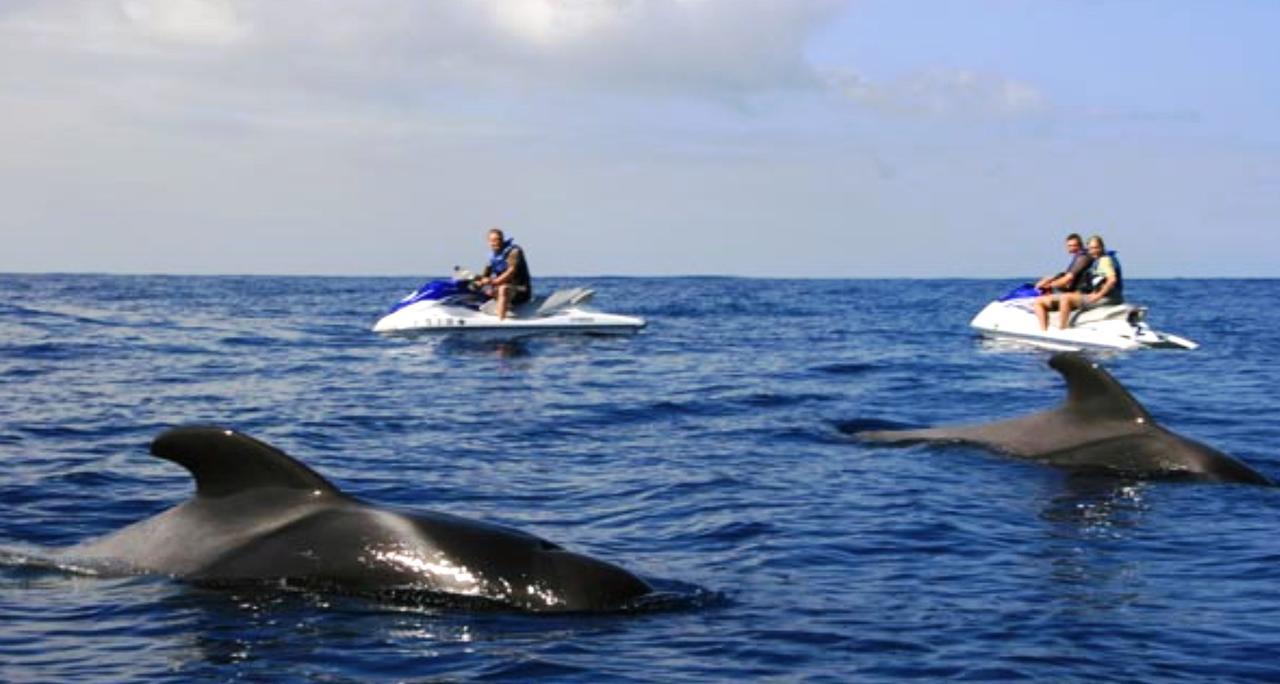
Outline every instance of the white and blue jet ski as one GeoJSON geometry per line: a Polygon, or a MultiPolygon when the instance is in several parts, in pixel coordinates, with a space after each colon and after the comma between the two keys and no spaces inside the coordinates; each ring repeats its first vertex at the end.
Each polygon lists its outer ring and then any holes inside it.
{"type": "Polygon", "coordinates": [[[1001,298],[990,303],[973,318],[970,325],[988,338],[1014,341],[1056,351],[1109,350],[1125,351],[1145,348],[1196,349],[1199,345],[1191,340],[1175,335],[1154,330],[1146,323],[1147,308],[1130,303],[1100,306],[1073,311],[1067,328],[1062,329],[1057,326],[1058,315],[1056,311],[1050,311],[1048,330],[1040,330],[1033,303],[1039,292],[1030,284],[1020,286],[1001,298]]]}
{"type": "Polygon", "coordinates": [[[505,320],[496,316],[496,302],[471,287],[471,276],[465,272],[455,272],[454,277],[429,281],[396,303],[372,328],[373,332],[407,336],[449,334],[510,339],[541,334],[633,334],[647,325],[643,318],[600,312],[588,306],[595,291],[581,287],[558,290],[547,296],[511,307],[505,320]]]}

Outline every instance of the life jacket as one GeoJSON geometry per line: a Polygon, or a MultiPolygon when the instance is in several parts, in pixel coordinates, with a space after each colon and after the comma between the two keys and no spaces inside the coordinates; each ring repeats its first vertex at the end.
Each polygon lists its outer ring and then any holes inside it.
{"type": "MultiPolygon", "coordinates": [[[[1091,263],[1078,273],[1072,279],[1063,290],[1069,292],[1078,291],[1084,289],[1088,281],[1088,275],[1093,264],[1091,263]]],[[[1083,251],[1074,253],[1071,258],[1066,269],[1059,275],[1066,275],[1070,274],[1078,259],[1083,258],[1088,258],[1088,253],[1083,251]]]]}
{"type": "MultiPolygon", "coordinates": [[[[1107,278],[1097,270],[1102,258],[1098,258],[1087,271],[1084,284],[1085,292],[1094,292],[1101,288],[1107,278]]],[[[1108,293],[1107,297],[1123,298],[1123,278],[1121,266],[1115,251],[1107,251],[1104,256],[1109,257],[1114,268],[1116,281],[1114,286],[1108,293]]]]}
{"type": "Polygon", "coordinates": [[[507,238],[503,244],[502,248],[497,252],[492,254],[489,261],[489,271],[494,276],[498,276],[505,272],[508,267],[508,257],[511,251],[519,247],[514,242],[513,238],[507,238]]]}
{"type": "Polygon", "coordinates": [[[513,238],[507,238],[499,251],[491,255],[488,266],[489,273],[493,276],[501,276],[509,267],[508,257],[513,250],[521,249],[522,257],[517,267],[517,272],[510,281],[513,286],[531,291],[531,280],[526,258],[522,249],[514,242],[513,238]]]}

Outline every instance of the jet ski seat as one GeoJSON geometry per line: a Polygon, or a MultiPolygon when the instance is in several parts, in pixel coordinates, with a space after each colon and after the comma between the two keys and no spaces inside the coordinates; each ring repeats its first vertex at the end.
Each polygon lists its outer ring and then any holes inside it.
{"type": "Polygon", "coordinates": [[[1073,313],[1071,325],[1080,325],[1117,318],[1128,318],[1130,313],[1141,308],[1133,304],[1125,303],[1120,304],[1097,306],[1077,311],[1073,313]]]}
{"type": "MultiPolygon", "coordinates": [[[[563,309],[583,304],[590,300],[595,294],[594,290],[582,287],[558,290],[547,296],[516,305],[509,310],[508,316],[514,318],[534,318],[552,315],[563,309]]],[[[489,299],[478,309],[483,313],[496,316],[496,300],[489,299]]]]}

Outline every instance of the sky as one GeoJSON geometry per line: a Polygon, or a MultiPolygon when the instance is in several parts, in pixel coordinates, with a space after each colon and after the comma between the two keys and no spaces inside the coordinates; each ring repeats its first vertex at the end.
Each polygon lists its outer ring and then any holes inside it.
{"type": "Polygon", "coordinates": [[[1061,268],[1065,233],[1102,234],[1122,258],[1128,277],[1280,277],[1280,46],[1280,2],[1233,0],[105,0],[0,0],[0,272],[357,275],[428,275],[485,262],[485,231],[499,225],[524,247],[535,275],[728,275],[762,277],[1032,277],[1061,268]]]}

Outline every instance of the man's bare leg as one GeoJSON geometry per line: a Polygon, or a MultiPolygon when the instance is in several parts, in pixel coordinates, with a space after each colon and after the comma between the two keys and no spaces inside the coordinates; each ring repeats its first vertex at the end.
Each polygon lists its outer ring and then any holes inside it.
{"type": "Polygon", "coordinates": [[[1064,330],[1068,328],[1070,313],[1080,300],[1080,294],[1065,295],[1059,299],[1059,328],[1064,330]]]}
{"type": "Polygon", "coordinates": [[[1048,294],[1035,298],[1034,307],[1039,326],[1042,331],[1046,331],[1048,326],[1048,312],[1054,295],[1048,294]]]}
{"type": "Polygon", "coordinates": [[[510,298],[511,287],[508,285],[502,285],[497,288],[497,304],[496,304],[498,319],[505,320],[508,310],[508,305],[510,298]]]}

